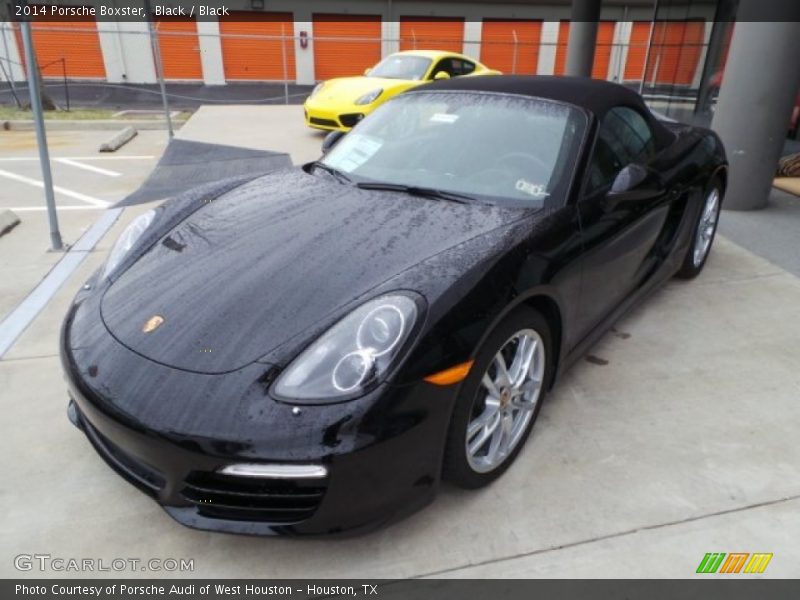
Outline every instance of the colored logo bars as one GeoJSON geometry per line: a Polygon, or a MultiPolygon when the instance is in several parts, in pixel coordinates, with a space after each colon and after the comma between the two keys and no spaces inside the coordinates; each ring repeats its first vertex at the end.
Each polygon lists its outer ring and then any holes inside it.
{"type": "Polygon", "coordinates": [[[722,574],[755,573],[763,573],[774,555],[771,553],[706,553],[696,570],[697,573],[710,574],[717,573],[722,574]]]}

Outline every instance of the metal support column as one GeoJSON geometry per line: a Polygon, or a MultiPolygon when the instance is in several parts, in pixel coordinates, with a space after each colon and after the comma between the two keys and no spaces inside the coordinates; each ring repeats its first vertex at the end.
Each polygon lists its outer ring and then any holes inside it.
{"type": "Polygon", "coordinates": [[[702,114],[710,111],[711,95],[710,82],[717,71],[722,68],[722,57],[726,35],[729,29],[733,27],[733,21],[735,17],[738,0],[719,0],[712,27],[700,82],[698,98],[694,110],[694,114],[702,114]]]}
{"type": "Polygon", "coordinates": [[[591,77],[601,5],[601,0],[573,0],[566,63],[566,74],[574,76],[591,77]]]}
{"type": "Polygon", "coordinates": [[[755,21],[759,8],[764,0],[742,0],[712,127],[718,132],[726,147],[730,168],[724,208],[735,210],[749,210],[762,208],[766,205],[777,163],[786,139],[792,109],[800,84],[800,14],[792,21],[755,21]]]}

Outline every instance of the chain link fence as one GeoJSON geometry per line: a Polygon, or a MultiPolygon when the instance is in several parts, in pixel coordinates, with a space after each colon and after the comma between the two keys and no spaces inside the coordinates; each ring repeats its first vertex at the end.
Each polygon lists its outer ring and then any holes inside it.
{"type": "MultiPolygon", "coordinates": [[[[142,27],[125,27],[112,23],[83,21],[33,24],[33,38],[46,88],[63,108],[125,96],[108,90],[127,90],[141,102],[158,102],[157,77],[164,77],[168,98],[178,106],[190,106],[203,103],[301,103],[315,81],[362,74],[388,54],[399,50],[436,49],[462,52],[495,70],[519,74],[564,74],[569,30],[566,22],[552,23],[533,22],[496,31],[486,24],[480,42],[407,29],[395,37],[339,35],[308,35],[291,23],[268,23],[244,21],[220,22],[211,28],[189,20],[163,19],[142,27]]],[[[693,107],[698,97],[708,45],[702,21],[600,23],[592,77],[628,84],[661,108],[693,107]]],[[[0,23],[0,104],[24,103],[26,88],[23,56],[18,24],[0,23]]]]}

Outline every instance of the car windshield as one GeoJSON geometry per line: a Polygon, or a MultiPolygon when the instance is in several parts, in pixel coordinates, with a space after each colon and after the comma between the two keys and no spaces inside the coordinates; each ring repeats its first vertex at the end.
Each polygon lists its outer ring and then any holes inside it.
{"type": "Polygon", "coordinates": [[[376,65],[369,73],[369,77],[373,77],[412,80],[421,80],[427,71],[431,63],[431,59],[420,56],[400,55],[391,55],[376,65]]]}
{"type": "Polygon", "coordinates": [[[454,92],[417,92],[399,96],[386,103],[361,122],[332,148],[322,161],[328,167],[346,174],[348,179],[358,184],[373,186],[377,183],[445,191],[507,206],[540,207],[562,201],[571,178],[586,124],[585,114],[575,107],[547,100],[502,94],[454,92]]]}

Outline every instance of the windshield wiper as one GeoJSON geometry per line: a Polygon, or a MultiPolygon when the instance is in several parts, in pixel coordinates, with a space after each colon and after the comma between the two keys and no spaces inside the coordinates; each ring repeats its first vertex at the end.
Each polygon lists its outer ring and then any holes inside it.
{"type": "Polygon", "coordinates": [[[381,182],[360,182],[355,185],[361,189],[371,190],[392,191],[404,192],[416,196],[438,200],[445,200],[463,204],[476,201],[478,200],[470,195],[433,188],[381,182]]]}
{"type": "Polygon", "coordinates": [[[312,163],[314,170],[320,169],[330,174],[335,178],[341,183],[352,183],[353,180],[347,175],[343,172],[328,165],[320,161],[316,161],[312,163]]]}

